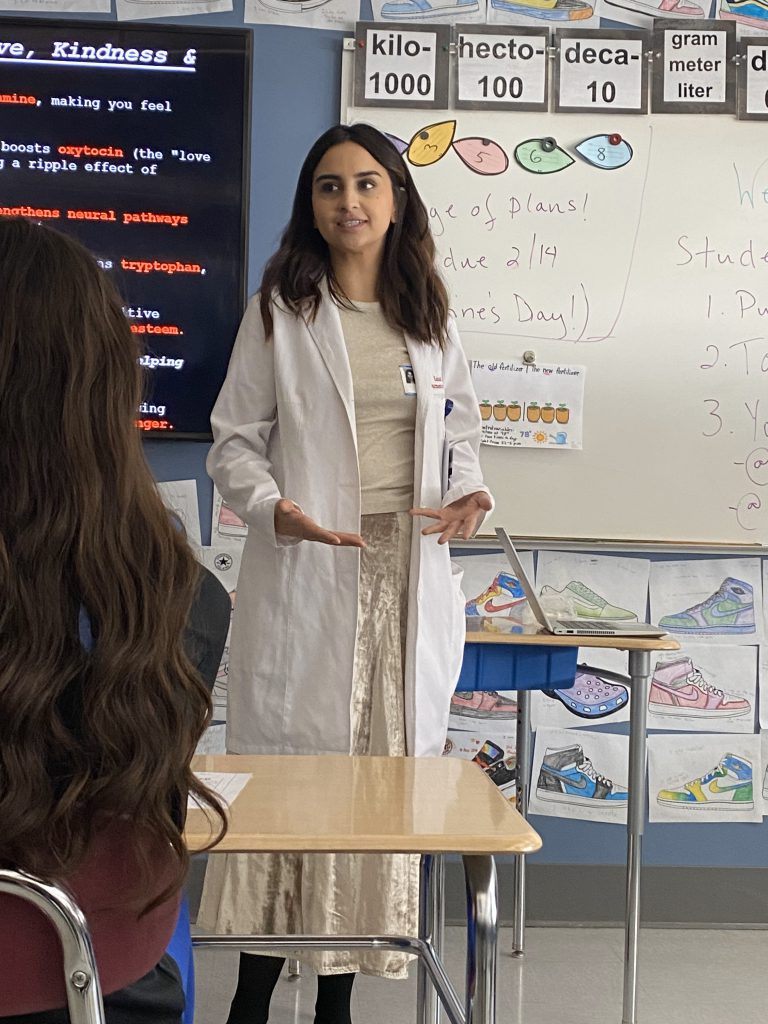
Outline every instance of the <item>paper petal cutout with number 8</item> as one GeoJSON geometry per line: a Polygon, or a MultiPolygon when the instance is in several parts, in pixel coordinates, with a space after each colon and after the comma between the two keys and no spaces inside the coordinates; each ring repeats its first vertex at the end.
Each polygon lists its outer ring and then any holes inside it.
{"type": "Polygon", "coordinates": [[[428,166],[440,160],[449,149],[453,141],[456,127],[456,120],[451,120],[427,126],[415,133],[411,140],[406,153],[407,158],[414,166],[428,166]]]}
{"type": "Polygon", "coordinates": [[[542,138],[540,139],[529,139],[519,144],[514,151],[515,161],[526,171],[539,174],[547,174],[560,171],[574,163],[573,158],[558,146],[554,138],[542,138]]]}
{"type": "Polygon", "coordinates": [[[507,169],[509,162],[507,155],[498,144],[490,140],[477,137],[471,137],[458,140],[453,143],[454,150],[467,167],[476,173],[483,175],[496,175],[502,173],[507,169]]]}
{"type": "Polygon", "coordinates": [[[617,134],[599,135],[585,139],[575,147],[580,156],[589,163],[596,167],[604,169],[616,169],[626,165],[632,159],[633,151],[630,145],[617,134]]]}

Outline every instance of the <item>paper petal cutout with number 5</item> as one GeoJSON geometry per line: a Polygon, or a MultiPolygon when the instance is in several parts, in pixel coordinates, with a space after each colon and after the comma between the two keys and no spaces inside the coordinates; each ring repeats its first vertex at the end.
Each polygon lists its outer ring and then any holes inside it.
{"type": "Polygon", "coordinates": [[[548,174],[560,171],[574,163],[573,158],[558,146],[554,138],[543,138],[539,139],[529,139],[519,144],[514,151],[515,160],[523,169],[533,173],[542,174],[548,174]]]}
{"type": "Polygon", "coordinates": [[[406,153],[407,158],[414,166],[428,166],[440,160],[449,149],[453,141],[456,127],[456,120],[451,120],[427,126],[421,129],[412,137],[406,153]]]}
{"type": "Polygon", "coordinates": [[[458,140],[453,143],[454,150],[466,166],[476,173],[483,175],[496,175],[502,173],[507,169],[509,162],[507,155],[498,144],[490,140],[477,137],[471,137],[458,140]]]}
{"type": "Polygon", "coordinates": [[[632,159],[633,151],[630,145],[619,135],[614,133],[609,135],[598,135],[586,139],[575,147],[580,156],[589,163],[596,167],[604,169],[616,169],[626,165],[632,159]]]}

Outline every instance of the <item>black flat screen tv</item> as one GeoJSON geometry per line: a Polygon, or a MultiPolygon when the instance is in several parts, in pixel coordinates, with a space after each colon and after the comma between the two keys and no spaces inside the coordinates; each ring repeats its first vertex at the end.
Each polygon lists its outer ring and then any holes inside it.
{"type": "Polygon", "coordinates": [[[245,299],[251,60],[249,31],[220,29],[0,18],[0,216],[28,216],[74,236],[92,251],[121,294],[131,329],[145,346],[140,360],[147,373],[146,398],[137,411],[137,427],[153,438],[210,438],[210,412],[223,380],[245,299]]]}

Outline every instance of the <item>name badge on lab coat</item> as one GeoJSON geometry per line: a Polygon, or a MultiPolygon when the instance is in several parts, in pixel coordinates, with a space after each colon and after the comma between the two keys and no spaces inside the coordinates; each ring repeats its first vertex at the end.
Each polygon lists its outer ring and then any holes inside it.
{"type": "Polygon", "coordinates": [[[414,372],[411,364],[401,364],[399,368],[402,381],[404,395],[409,396],[416,396],[416,388],[414,372]]]}

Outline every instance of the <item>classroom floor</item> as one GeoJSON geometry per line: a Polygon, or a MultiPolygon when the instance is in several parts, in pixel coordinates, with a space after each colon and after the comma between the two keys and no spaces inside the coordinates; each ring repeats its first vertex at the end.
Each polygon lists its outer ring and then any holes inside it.
{"type": "MultiPolygon", "coordinates": [[[[768,961],[768,931],[723,930],[643,929],[639,972],[638,1024],[766,1024],[766,965],[768,961]]],[[[604,928],[528,928],[526,960],[513,960],[507,953],[512,943],[509,929],[500,932],[498,971],[497,1006],[498,1024],[621,1024],[623,949],[623,930],[604,928]]],[[[353,991],[353,1024],[415,1024],[415,969],[408,981],[397,982],[365,977],[359,978],[353,991]]],[[[197,1008],[195,1024],[224,1024],[235,981],[238,954],[210,949],[197,951],[197,1008]]],[[[274,996],[269,1024],[312,1024],[315,987],[314,977],[308,971],[300,979],[288,979],[284,971],[274,996]]],[[[455,984],[463,975],[463,930],[454,926],[446,930],[446,962],[455,984]]]]}

